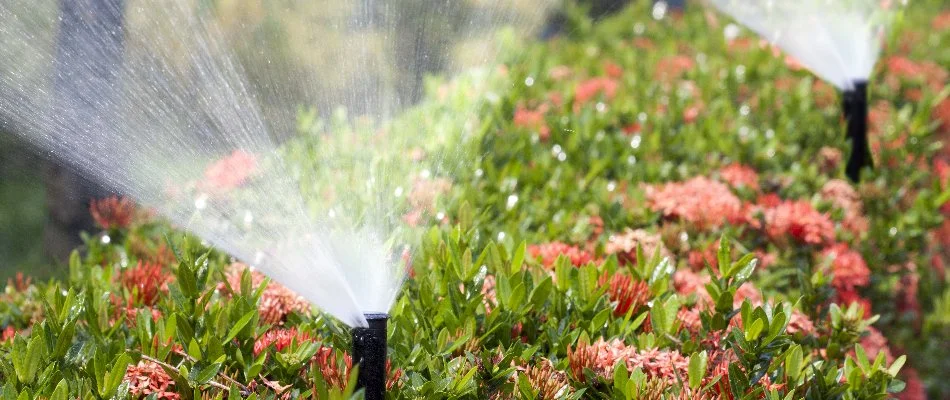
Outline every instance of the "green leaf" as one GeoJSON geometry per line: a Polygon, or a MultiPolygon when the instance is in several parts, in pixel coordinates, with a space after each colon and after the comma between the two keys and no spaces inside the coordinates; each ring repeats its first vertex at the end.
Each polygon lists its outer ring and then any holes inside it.
{"type": "Polygon", "coordinates": [[[194,382],[199,385],[207,384],[213,377],[217,375],[222,365],[219,361],[206,366],[200,370],[196,369],[192,371],[194,376],[190,378],[194,382]]]}
{"type": "Polygon", "coordinates": [[[516,248],[512,258],[510,269],[511,273],[514,273],[521,270],[524,262],[526,250],[526,242],[522,241],[516,248]]]}
{"type": "Polygon", "coordinates": [[[115,394],[125,375],[126,369],[131,362],[131,358],[127,354],[123,353],[114,360],[113,361],[113,366],[110,372],[104,376],[102,383],[99,387],[99,394],[103,397],[110,397],[115,394]]]}
{"type": "Polygon", "coordinates": [[[906,355],[902,355],[895,360],[887,370],[888,374],[893,377],[896,377],[899,372],[905,363],[907,358],[906,355]]]}
{"type": "Polygon", "coordinates": [[[538,285],[533,288],[529,297],[529,301],[533,308],[536,310],[540,309],[548,299],[553,289],[553,283],[550,276],[546,276],[538,285]]]}
{"type": "Polygon", "coordinates": [[[708,359],[708,353],[704,350],[701,352],[695,353],[690,357],[688,369],[688,373],[689,385],[691,389],[698,389],[702,382],[702,380],[705,376],[708,359]]]}
{"type": "Polygon", "coordinates": [[[803,360],[803,351],[802,346],[795,344],[788,353],[785,360],[785,371],[791,382],[793,383],[797,382],[802,370],[803,360]]]}
{"type": "Polygon", "coordinates": [[[69,396],[68,388],[68,384],[66,380],[62,379],[58,383],[50,397],[49,400],[68,400],[68,394],[69,396]]]}
{"type": "Polygon", "coordinates": [[[728,278],[732,276],[733,270],[731,259],[731,251],[730,242],[728,236],[723,235],[721,236],[717,255],[718,267],[723,278],[728,278]]]}
{"type": "Polygon", "coordinates": [[[236,322],[234,324],[223,341],[221,343],[226,344],[236,337],[244,328],[257,313],[258,312],[255,308],[246,314],[236,322]]]}

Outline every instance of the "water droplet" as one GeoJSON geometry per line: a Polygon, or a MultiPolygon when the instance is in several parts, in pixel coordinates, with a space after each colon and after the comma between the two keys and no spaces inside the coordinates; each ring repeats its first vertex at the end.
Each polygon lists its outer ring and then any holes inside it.
{"type": "Polygon", "coordinates": [[[428,179],[431,175],[431,171],[427,169],[423,169],[425,170],[421,171],[420,176],[425,179],[428,179]]]}
{"type": "Polygon", "coordinates": [[[891,237],[896,236],[896,235],[898,231],[896,227],[891,227],[888,232],[891,237]]]}
{"type": "Polygon", "coordinates": [[[562,149],[560,145],[559,144],[555,144],[552,148],[552,152],[555,156],[562,152],[562,149]]]}
{"type": "Polygon", "coordinates": [[[562,152],[558,154],[557,159],[562,162],[566,160],[566,154],[562,152]]]}
{"type": "Polygon", "coordinates": [[[634,26],[634,33],[637,35],[641,35],[646,32],[645,31],[646,27],[643,23],[637,22],[634,26]]]}
{"type": "Polygon", "coordinates": [[[598,112],[603,113],[605,112],[607,108],[606,104],[602,102],[597,102],[599,103],[596,103],[595,107],[598,112]]]}
{"type": "Polygon", "coordinates": [[[630,146],[634,149],[638,149],[641,145],[642,139],[641,135],[638,134],[633,136],[630,142],[630,146]]]}
{"type": "Polygon", "coordinates": [[[607,191],[609,192],[613,192],[616,188],[616,182],[612,181],[609,181],[606,186],[607,191]]]}
{"type": "Polygon", "coordinates": [[[444,219],[446,216],[444,212],[438,212],[436,215],[436,220],[440,221],[444,219]]]}
{"type": "Polygon", "coordinates": [[[663,19],[666,14],[668,7],[667,3],[663,1],[658,1],[654,3],[652,11],[652,17],[657,20],[663,19]]]}
{"type": "Polygon", "coordinates": [[[329,218],[331,218],[331,219],[336,217],[336,213],[335,210],[330,209],[328,213],[329,218]]]}
{"type": "Polygon", "coordinates": [[[497,235],[497,239],[498,241],[502,241],[506,236],[505,232],[499,232],[497,235]]]}
{"type": "Polygon", "coordinates": [[[679,237],[680,241],[684,243],[688,242],[689,238],[689,234],[686,232],[681,232],[680,236],[679,237]]]}
{"type": "Polygon", "coordinates": [[[737,25],[730,23],[723,29],[724,36],[727,41],[731,41],[737,38],[740,33],[740,29],[737,25]]]}
{"type": "Polygon", "coordinates": [[[773,139],[775,135],[775,131],[771,129],[767,129],[765,133],[765,137],[768,139],[773,139]]]}
{"type": "Polygon", "coordinates": [[[518,196],[513,194],[508,196],[506,205],[507,209],[511,209],[517,204],[518,200],[518,196]]]}
{"type": "Polygon", "coordinates": [[[208,195],[206,194],[201,194],[195,201],[195,208],[199,210],[203,210],[207,207],[208,199],[208,195]]]}
{"type": "Polygon", "coordinates": [[[742,105],[740,108],[740,114],[744,116],[747,116],[750,112],[751,110],[749,106],[747,105],[742,105]]]}
{"type": "Polygon", "coordinates": [[[647,121],[648,117],[648,115],[644,112],[640,112],[637,117],[639,122],[644,123],[647,121]]]}
{"type": "Polygon", "coordinates": [[[476,177],[482,177],[484,173],[484,171],[483,170],[479,168],[480,169],[476,169],[475,174],[476,177]]]}
{"type": "Polygon", "coordinates": [[[530,87],[533,86],[534,82],[535,82],[534,78],[529,76],[529,77],[526,78],[524,82],[526,86],[530,87]]]}
{"type": "Polygon", "coordinates": [[[636,164],[637,160],[638,159],[634,156],[632,155],[627,158],[627,162],[629,165],[633,165],[636,164]]]}
{"type": "MultiPolygon", "coordinates": [[[[404,191],[404,189],[400,186],[401,187],[397,187],[394,191],[394,196],[397,197],[401,197],[404,191]]],[[[480,171],[479,169],[477,172],[476,170],[476,175],[478,175],[478,171],[480,171]]]]}
{"type": "Polygon", "coordinates": [[[111,239],[109,235],[103,235],[101,238],[101,243],[105,244],[109,244],[111,241],[111,239]]]}

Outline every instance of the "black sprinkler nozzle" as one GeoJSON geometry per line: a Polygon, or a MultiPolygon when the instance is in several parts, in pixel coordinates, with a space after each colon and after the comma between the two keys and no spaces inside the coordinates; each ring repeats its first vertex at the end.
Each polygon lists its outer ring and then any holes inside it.
{"type": "Polygon", "coordinates": [[[369,313],[364,315],[368,323],[367,327],[352,328],[353,352],[354,361],[358,364],[357,389],[364,389],[365,400],[381,400],[385,399],[387,350],[387,328],[388,314],[382,313],[369,313]]]}
{"type": "Polygon", "coordinates": [[[846,166],[846,174],[852,182],[858,182],[860,178],[860,171],[866,167],[873,168],[873,162],[870,151],[868,139],[868,116],[867,81],[854,81],[852,88],[843,92],[843,114],[847,123],[847,137],[851,142],[851,153],[846,166]]]}

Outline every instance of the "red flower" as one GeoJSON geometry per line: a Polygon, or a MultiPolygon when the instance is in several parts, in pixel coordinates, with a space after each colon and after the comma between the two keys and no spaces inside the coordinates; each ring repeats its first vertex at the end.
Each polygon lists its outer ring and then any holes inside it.
{"type": "Polygon", "coordinates": [[[691,124],[695,122],[698,118],[704,107],[701,103],[698,105],[692,105],[683,110],[683,119],[685,124],[691,124]]]}
{"type": "MultiPolygon", "coordinates": [[[[607,292],[610,301],[615,304],[614,309],[614,315],[618,317],[624,316],[632,309],[635,313],[640,309],[645,306],[652,296],[649,286],[646,282],[635,280],[626,274],[616,273],[610,277],[609,284],[609,288],[607,292]]],[[[607,277],[606,273],[600,277],[600,284],[603,285],[607,284],[607,277]]]]}
{"type": "Polygon", "coordinates": [[[919,283],[920,277],[917,271],[917,266],[911,262],[905,265],[906,273],[900,278],[899,291],[897,301],[897,308],[900,313],[911,313],[918,322],[922,312],[918,297],[919,283]]]}
{"type": "Polygon", "coordinates": [[[906,382],[905,390],[895,395],[898,400],[927,400],[926,388],[921,380],[920,381],[919,375],[915,369],[906,367],[901,370],[902,379],[906,382]]]}
{"type": "Polygon", "coordinates": [[[542,140],[547,140],[550,136],[550,129],[547,125],[544,119],[544,114],[547,108],[543,106],[535,110],[531,110],[523,106],[519,105],[515,110],[513,123],[517,127],[528,129],[536,130],[542,140]]]}
{"type": "Polygon", "coordinates": [[[939,31],[946,30],[950,29],[950,11],[946,11],[939,14],[933,19],[932,24],[933,29],[939,31]]]}
{"type": "Polygon", "coordinates": [[[575,88],[575,111],[578,111],[580,106],[595,98],[598,95],[602,93],[608,101],[614,97],[619,86],[618,82],[610,78],[599,77],[589,79],[578,84],[575,88]]]}
{"type": "Polygon", "coordinates": [[[305,341],[315,341],[305,332],[298,332],[295,327],[290,329],[276,328],[268,331],[257,339],[254,344],[253,350],[255,357],[272,345],[274,345],[278,353],[295,342],[299,344],[305,341]]]}
{"type": "Polygon", "coordinates": [[[842,222],[844,227],[856,235],[860,234],[867,231],[869,223],[863,212],[863,203],[858,193],[848,182],[838,179],[832,179],[825,183],[821,190],[821,196],[835,206],[843,211],[844,217],[842,222]]]}
{"type": "Polygon", "coordinates": [[[873,327],[868,327],[868,334],[861,338],[860,343],[866,354],[870,360],[874,360],[882,351],[885,356],[888,365],[894,361],[894,357],[888,345],[887,340],[882,333],[873,327]]]}
{"type": "Polygon", "coordinates": [[[656,66],[656,78],[661,81],[668,83],[680,77],[688,71],[692,70],[695,66],[695,61],[690,57],[683,55],[676,55],[661,59],[656,66]]]}
{"type": "Polygon", "coordinates": [[[17,333],[16,329],[11,325],[7,325],[3,330],[0,336],[0,343],[6,343],[15,337],[17,333]]]}
{"type": "Polygon", "coordinates": [[[854,303],[858,303],[858,305],[863,311],[863,315],[867,317],[871,315],[872,309],[870,301],[862,296],[854,290],[838,290],[836,297],[836,303],[840,304],[847,307],[854,303]]]}
{"type": "Polygon", "coordinates": [[[608,239],[605,249],[605,254],[616,254],[621,265],[635,264],[638,262],[637,257],[637,247],[639,246],[642,250],[644,255],[648,260],[653,257],[654,253],[659,251],[660,257],[672,258],[672,255],[665,246],[659,234],[652,234],[642,229],[632,230],[628,228],[622,234],[616,235],[611,235],[608,239]]]}
{"type": "Polygon", "coordinates": [[[175,381],[168,374],[163,367],[156,363],[142,360],[136,366],[128,366],[125,375],[124,381],[129,382],[129,393],[135,396],[144,396],[154,395],[159,399],[177,400],[181,398],[180,395],[174,392],[175,381]]]}
{"type": "Polygon", "coordinates": [[[857,287],[865,286],[869,283],[870,275],[870,271],[866,263],[861,254],[856,251],[850,249],[847,244],[839,243],[825,249],[821,254],[832,261],[832,271],[834,275],[832,284],[837,290],[849,291],[853,290],[857,287]]]}
{"type": "Polygon", "coordinates": [[[723,167],[719,170],[719,175],[721,179],[730,185],[735,188],[741,188],[745,187],[757,191],[759,188],[759,178],[757,172],[750,167],[738,163],[734,163],[723,167]]]}
{"type": "Polygon", "coordinates": [[[646,197],[649,207],[654,211],[663,213],[663,217],[681,219],[691,223],[702,229],[715,229],[729,222],[736,222],[742,220],[742,203],[724,184],[704,177],[696,177],[684,182],[676,182],[658,186],[647,186],[646,197]]]}
{"type": "Polygon", "coordinates": [[[801,333],[804,335],[813,335],[816,331],[813,322],[804,314],[797,310],[793,310],[791,316],[789,316],[789,320],[786,330],[789,334],[801,333]]]}
{"type": "Polygon", "coordinates": [[[784,201],[776,206],[764,210],[766,232],[771,239],[780,239],[786,236],[790,236],[800,242],[808,244],[823,244],[831,241],[834,237],[834,225],[829,216],[814,209],[809,201],[784,201]]]}
{"type": "Polygon", "coordinates": [[[95,223],[100,227],[104,229],[126,229],[131,225],[135,211],[135,207],[133,202],[127,198],[113,196],[103,199],[93,200],[90,205],[90,213],[95,223]]]}
{"type": "Polygon", "coordinates": [[[605,72],[608,77],[616,79],[620,79],[623,75],[623,71],[622,67],[615,63],[608,61],[606,61],[603,66],[605,72]]]}
{"type": "Polygon", "coordinates": [[[518,367],[519,370],[530,383],[532,388],[538,390],[538,398],[546,400],[559,398],[563,394],[570,393],[571,389],[565,373],[556,369],[550,360],[542,358],[539,363],[525,367],[518,367]]]}
{"type": "Polygon", "coordinates": [[[226,191],[239,187],[245,183],[255,171],[257,167],[257,159],[254,155],[241,150],[235,150],[230,155],[212,163],[205,171],[204,176],[205,179],[204,184],[209,190],[226,191]]]}
{"type": "Polygon", "coordinates": [[[587,264],[593,261],[593,257],[590,253],[575,246],[569,245],[565,243],[555,241],[553,242],[528,246],[527,251],[530,256],[535,259],[540,259],[541,264],[546,268],[553,269],[557,260],[560,256],[564,256],[569,259],[572,265],[579,267],[587,264]]]}
{"type": "MultiPolygon", "coordinates": [[[[286,316],[292,312],[308,314],[311,307],[308,301],[294,292],[280,284],[272,281],[265,288],[258,306],[260,314],[260,321],[265,324],[282,324],[286,316]]],[[[236,292],[240,291],[242,274],[248,267],[239,263],[234,263],[228,269],[226,276],[227,282],[231,289],[236,292]]],[[[251,274],[252,288],[258,288],[263,282],[266,276],[252,269],[251,274]]],[[[227,293],[227,287],[223,282],[218,285],[219,290],[227,293]]]]}
{"type": "Polygon", "coordinates": [[[154,306],[161,294],[168,291],[168,283],[171,277],[164,272],[162,266],[156,263],[150,263],[139,261],[135,267],[126,269],[122,271],[119,277],[120,284],[132,293],[131,300],[138,304],[149,306],[154,306]]]}
{"type": "Polygon", "coordinates": [[[820,149],[818,155],[818,163],[822,172],[828,174],[838,170],[844,158],[843,154],[840,149],[825,146],[820,149]]]}
{"type": "Polygon", "coordinates": [[[331,387],[340,390],[344,390],[349,379],[353,364],[352,359],[348,353],[342,351],[342,360],[339,359],[334,349],[330,347],[321,346],[315,356],[315,362],[321,373],[326,384],[331,387]]]}

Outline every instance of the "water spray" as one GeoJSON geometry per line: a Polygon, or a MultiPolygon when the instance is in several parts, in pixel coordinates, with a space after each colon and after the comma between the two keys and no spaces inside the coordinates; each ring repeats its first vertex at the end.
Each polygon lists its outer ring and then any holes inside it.
{"type": "Polygon", "coordinates": [[[380,400],[385,399],[387,348],[387,322],[390,315],[383,313],[369,313],[364,314],[368,327],[357,327],[352,329],[353,357],[358,366],[357,389],[364,389],[365,400],[380,400]]]}
{"type": "Polygon", "coordinates": [[[846,166],[846,175],[854,182],[859,182],[861,170],[866,167],[873,167],[867,135],[868,126],[867,121],[868,116],[867,81],[854,81],[851,88],[843,91],[843,114],[847,124],[847,137],[851,142],[852,147],[850,156],[846,166]]]}
{"type": "Polygon", "coordinates": [[[825,0],[712,0],[712,4],[790,55],[820,78],[837,87],[843,93],[843,111],[847,124],[847,138],[851,141],[852,151],[845,170],[847,176],[854,182],[859,181],[861,169],[873,166],[867,138],[868,118],[867,84],[879,55],[884,33],[892,20],[893,10],[883,2],[872,0],[831,1],[825,0]]]}

